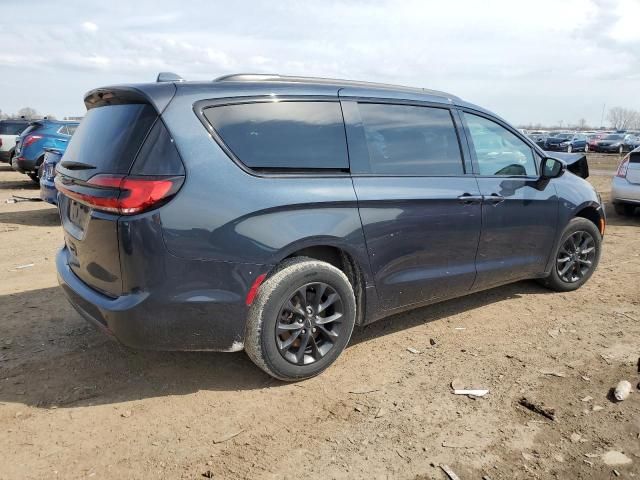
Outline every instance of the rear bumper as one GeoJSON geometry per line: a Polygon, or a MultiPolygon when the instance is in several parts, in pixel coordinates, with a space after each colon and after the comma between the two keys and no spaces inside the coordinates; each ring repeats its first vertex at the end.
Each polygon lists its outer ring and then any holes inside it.
{"type": "Polygon", "coordinates": [[[57,206],[57,195],[58,193],[53,182],[45,178],[40,178],[40,198],[44,201],[57,206]]]}
{"type": "Polygon", "coordinates": [[[77,277],[68,265],[69,251],[64,246],[56,257],[58,280],[67,298],[75,309],[89,322],[127,346],[140,349],[161,350],[181,350],[238,351],[243,349],[247,308],[243,297],[227,292],[209,293],[185,295],[166,290],[159,286],[152,291],[140,291],[115,298],[108,297],[93,289],[77,277]]]}
{"type": "Polygon", "coordinates": [[[627,179],[619,177],[613,177],[611,191],[611,198],[613,203],[617,203],[640,204],[640,185],[630,183],[627,179]]]}
{"type": "Polygon", "coordinates": [[[31,172],[35,172],[38,167],[37,163],[37,159],[32,160],[21,156],[13,159],[12,164],[12,168],[17,171],[21,173],[31,172]]]}

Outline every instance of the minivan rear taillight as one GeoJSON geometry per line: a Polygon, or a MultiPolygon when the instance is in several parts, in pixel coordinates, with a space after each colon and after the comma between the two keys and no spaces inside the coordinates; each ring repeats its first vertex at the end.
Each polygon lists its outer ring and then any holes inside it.
{"type": "Polygon", "coordinates": [[[183,183],[184,177],[180,176],[164,177],[135,177],[101,174],[93,177],[86,182],[81,183],[71,181],[58,174],[55,179],[55,184],[58,191],[70,198],[97,210],[127,215],[133,215],[159,206],[175,195],[183,183]]]}
{"type": "Polygon", "coordinates": [[[617,171],[616,174],[617,177],[622,177],[622,178],[626,177],[629,164],[630,156],[631,155],[627,155],[622,161],[619,166],[617,171]]]}
{"type": "Polygon", "coordinates": [[[28,146],[33,143],[37,140],[44,138],[40,135],[28,135],[24,140],[23,144],[22,145],[23,148],[28,146]]]}

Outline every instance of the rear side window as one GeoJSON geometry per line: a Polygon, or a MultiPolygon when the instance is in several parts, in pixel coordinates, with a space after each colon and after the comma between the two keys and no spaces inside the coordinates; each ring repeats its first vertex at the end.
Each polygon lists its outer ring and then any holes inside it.
{"type": "Polygon", "coordinates": [[[464,173],[459,143],[452,117],[448,109],[403,105],[360,103],[359,108],[369,152],[370,171],[375,174],[398,175],[437,176],[459,175],[464,173]]]}
{"type": "Polygon", "coordinates": [[[0,122],[0,135],[19,135],[27,128],[28,124],[22,123],[9,123],[11,122],[4,123],[0,122]]]}
{"type": "Polygon", "coordinates": [[[227,146],[240,161],[248,167],[257,170],[319,170],[330,169],[347,170],[349,167],[345,133],[340,105],[336,102],[290,101],[251,103],[206,108],[203,114],[227,146]]]}
{"type": "Polygon", "coordinates": [[[76,162],[88,164],[96,167],[95,173],[127,174],[132,164],[137,152],[158,115],[154,108],[147,104],[120,104],[93,108],[89,110],[78,127],[69,144],[64,157],[66,162],[76,162]]]}

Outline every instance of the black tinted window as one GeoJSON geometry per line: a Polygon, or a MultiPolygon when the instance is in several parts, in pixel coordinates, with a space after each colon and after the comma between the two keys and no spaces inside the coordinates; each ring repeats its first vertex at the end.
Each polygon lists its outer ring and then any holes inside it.
{"type": "Polygon", "coordinates": [[[64,157],[66,162],[77,162],[89,164],[96,167],[95,173],[101,172],[119,174],[127,174],[136,154],[157,116],[155,109],[147,104],[120,104],[100,107],[89,109],[70,141],[64,157]]]}
{"type": "Polygon", "coordinates": [[[18,135],[24,131],[29,124],[23,123],[0,122],[0,135],[18,135]]]}
{"type": "Polygon", "coordinates": [[[401,105],[377,104],[364,104],[359,104],[369,155],[371,173],[395,175],[458,175],[463,173],[462,160],[458,140],[452,118],[447,109],[401,105]]]}
{"type": "Polygon", "coordinates": [[[285,102],[276,102],[240,104],[208,108],[204,112],[205,116],[235,156],[247,166],[256,169],[348,169],[348,160],[344,128],[340,106],[337,102],[285,102]]]}

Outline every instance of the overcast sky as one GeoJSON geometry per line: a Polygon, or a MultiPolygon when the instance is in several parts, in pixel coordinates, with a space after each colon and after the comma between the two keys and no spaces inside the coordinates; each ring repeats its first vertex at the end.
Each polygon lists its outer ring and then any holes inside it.
{"type": "Polygon", "coordinates": [[[124,0],[94,1],[0,0],[0,110],[11,113],[26,105],[59,116],[84,114],[83,93],[92,88],[109,84],[153,81],[158,71],[173,71],[188,79],[208,80],[231,72],[265,72],[300,75],[312,75],[396,83],[445,90],[492,110],[515,123],[575,123],[583,117],[592,125],[599,124],[603,105],[640,109],[640,0],[523,0],[309,1],[263,0],[258,1],[124,0]]]}

